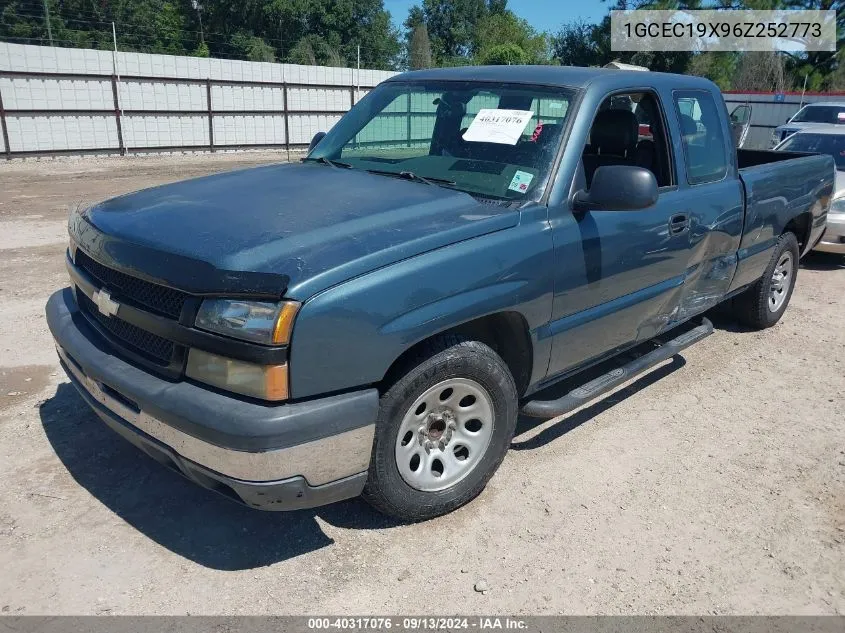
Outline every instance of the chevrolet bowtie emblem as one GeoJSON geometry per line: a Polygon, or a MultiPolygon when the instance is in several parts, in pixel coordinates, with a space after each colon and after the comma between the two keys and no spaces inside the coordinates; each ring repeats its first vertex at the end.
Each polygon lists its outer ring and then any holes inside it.
{"type": "Polygon", "coordinates": [[[107,316],[113,316],[117,314],[120,304],[112,299],[109,293],[104,289],[95,292],[93,296],[93,301],[97,306],[100,313],[107,316]]]}

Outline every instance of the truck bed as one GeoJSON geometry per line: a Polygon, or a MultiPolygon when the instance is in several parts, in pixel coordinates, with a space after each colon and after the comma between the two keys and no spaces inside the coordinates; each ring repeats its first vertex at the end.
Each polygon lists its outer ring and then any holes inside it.
{"type": "Polygon", "coordinates": [[[738,253],[738,268],[730,290],[736,290],[758,279],[770,258],[772,248],[790,220],[797,218],[799,223],[797,230],[802,247],[801,256],[809,250],[824,230],[828,201],[833,191],[835,170],[833,158],[829,155],[805,153],[739,149],[737,153],[739,172],[745,195],[746,213],[742,239],[738,253]]]}
{"type": "Polygon", "coordinates": [[[738,168],[742,170],[762,165],[814,155],[813,153],[780,151],[743,149],[737,149],[737,160],[738,168]]]}

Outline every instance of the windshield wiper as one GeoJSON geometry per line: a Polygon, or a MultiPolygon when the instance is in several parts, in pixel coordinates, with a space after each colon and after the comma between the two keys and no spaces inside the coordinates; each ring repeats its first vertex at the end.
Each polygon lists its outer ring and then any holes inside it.
{"type": "Polygon", "coordinates": [[[405,171],[397,172],[385,170],[379,170],[367,169],[366,171],[374,174],[391,176],[435,186],[451,186],[456,185],[455,181],[433,177],[424,177],[416,174],[410,171],[405,171]]]}
{"type": "Polygon", "coordinates": [[[306,157],[302,159],[303,162],[308,161],[316,162],[322,164],[328,165],[337,168],[345,168],[347,169],[352,168],[352,165],[350,164],[338,161],[321,156],[322,157],[306,157]]]}

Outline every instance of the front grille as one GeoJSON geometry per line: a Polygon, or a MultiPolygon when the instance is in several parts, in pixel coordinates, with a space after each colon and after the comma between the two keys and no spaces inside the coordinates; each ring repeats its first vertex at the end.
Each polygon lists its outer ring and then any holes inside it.
{"type": "Polygon", "coordinates": [[[137,304],[163,315],[178,319],[188,295],[180,291],[143,280],[121,272],[103,265],[86,255],[81,249],[77,249],[75,263],[79,267],[98,280],[110,291],[114,292],[119,300],[137,304]]]}
{"type": "Polygon", "coordinates": [[[174,355],[174,343],[115,317],[109,317],[102,314],[92,300],[79,290],[76,294],[80,309],[91,319],[109,334],[130,350],[148,359],[154,363],[165,367],[169,365],[174,355]]]}

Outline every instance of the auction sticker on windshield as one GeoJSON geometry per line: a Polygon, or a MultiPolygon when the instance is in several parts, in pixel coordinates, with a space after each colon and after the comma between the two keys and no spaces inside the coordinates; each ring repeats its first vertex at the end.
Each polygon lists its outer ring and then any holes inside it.
{"type": "Polygon", "coordinates": [[[533,174],[519,170],[517,170],[507,189],[522,193],[526,192],[533,178],[533,174]]]}
{"type": "Polygon", "coordinates": [[[481,109],[471,123],[462,138],[469,142],[480,142],[515,145],[518,141],[534,113],[530,111],[505,109],[481,109]]]}

